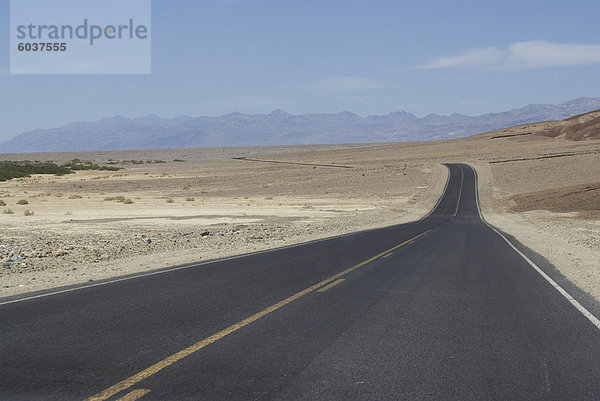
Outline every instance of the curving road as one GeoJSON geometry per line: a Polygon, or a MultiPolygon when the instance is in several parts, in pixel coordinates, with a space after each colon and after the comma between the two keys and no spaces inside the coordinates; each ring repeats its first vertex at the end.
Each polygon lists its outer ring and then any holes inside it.
{"type": "Polygon", "coordinates": [[[447,188],[432,213],[419,221],[255,254],[175,268],[136,277],[0,301],[0,400],[477,400],[600,400],[600,322],[527,260],[479,216],[475,172],[466,164],[451,164],[447,188]]]}

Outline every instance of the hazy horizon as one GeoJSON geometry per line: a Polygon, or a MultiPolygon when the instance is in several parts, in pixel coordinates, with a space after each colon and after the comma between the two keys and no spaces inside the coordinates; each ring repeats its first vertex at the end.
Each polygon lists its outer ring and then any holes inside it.
{"type": "MultiPolygon", "coordinates": [[[[443,117],[448,117],[454,115],[476,118],[489,114],[498,114],[531,106],[556,106],[552,104],[527,104],[508,110],[495,110],[476,115],[471,115],[453,112],[446,114],[431,112],[418,115],[406,110],[396,110],[385,113],[361,115],[350,110],[342,110],[335,112],[328,113],[324,112],[298,113],[290,113],[285,110],[279,109],[274,109],[269,112],[263,113],[246,113],[235,110],[225,114],[207,115],[179,115],[171,117],[164,116],[159,113],[154,113],[142,115],[134,115],[130,116],[124,115],[110,115],[91,120],[70,121],[60,126],[39,127],[31,130],[19,133],[10,138],[6,138],[6,140],[11,140],[22,134],[39,130],[51,130],[78,123],[95,123],[111,119],[122,118],[132,120],[148,118],[153,116],[163,120],[172,120],[178,118],[188,118],[192,119],[201,118],[217,118],[235,114],[237,113],[250,116],[265,116],[279,111],[292,116],[314,115],[323,114],[330,115],[346,113],[350,113],[364,119],[369,117],[384,116],[395,113],[406,113],[420,119],[433,115],[443,117]]],[[[580,99],[600,99],[600,97],[585,97],[581,97],[567,100],[557,104],[565,104],[580,99]]]]}

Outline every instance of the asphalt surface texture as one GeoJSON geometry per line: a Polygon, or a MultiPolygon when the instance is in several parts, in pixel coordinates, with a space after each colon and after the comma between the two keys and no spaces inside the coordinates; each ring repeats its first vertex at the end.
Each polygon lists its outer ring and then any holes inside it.
{"type": "Polygon", "coordinates": [[[0,302],[0,400],[501,400],[600,400],[600,330],[479,217],[475,171],[465,164],[450,164],[447,188],[432,213],[418,221],[245,256],[189,266],[100,285],[71,288],[66,291],[0,302]]]}

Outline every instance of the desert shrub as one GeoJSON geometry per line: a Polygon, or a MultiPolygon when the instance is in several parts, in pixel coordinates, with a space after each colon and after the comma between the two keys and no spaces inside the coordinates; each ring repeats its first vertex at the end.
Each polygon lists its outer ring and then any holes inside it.
{"type": "Polygon", "coordinates": [[[27,200],[23,199],[19,200],[15,203],[18,205],[26,205],[30,203],[27,200]]]}
{"type": "Polygon", "coordinates": [[[6,203],[2,200],[0,200],[0,206],[6,206],[6,203]]]}
{"type": "Polygon", "coordinates": [[[7,209],[3,210],[2,214],[14,214],[14,212],[10,209],[7,209]]]}
{"type": "Polygon", "coordinates": [[[172,198],[168,198],[166,201],[166,203],[174,203],[174,200],[172,198]]]}
{"type": "Polygon", "coordinates": [[[76,195],[71,195],[67,198],[72,199],[80,199],[83,197],[79,195],[74,194],[76,195]]]}
{"type": "Polygon", "coordinates": [[[0,181],[6,181],[15,178],[29,177],[32,174],[48,174],[61,175],[73,173],[76,170],[107,170],[114,171],[120,168],[114,167],[102,166],[95,164],[90,161],[82,161],[78,159],[74,159],[66,163],[59,165],[50,161],[44,162],[36,161],[32,162],[27,160],[25,161],[0,161],[0,181]]]}
{"type": "Polygon", "coordinates": [[[181,159],[175,159],[172,161],[177,162],[185,162],[185,160],[181,159]]]}
{"type": "Polygon", "coordinates": [[[124,196],[120,195],[119,196],[109,197],[104,198],[104,201],[115,201],[122,202],[122,203],[126,201],[126,199],[124,196]]]}
{"type": "Polygon", "coordinates": [[[33,216],[34,214],[34,212],[32,210],[28,209],[27,208],[24,212],[24,216],[33,216]]]}
{"type": "Polygon", "coordinates": [[[135,203],[130,199],[128,198],[124,200],[123,203],[126,204],[131,204],[135,203]]]}
{"type": "Polygon", "coordinates": [[[195,198],[191,197],[188,197],[184,200],[189,201],[195,201],[195,198]]]}
{"type": "Polygon", "coordinates": [[[5,181],[14,178],[28,177],[32,174],[68,174],[73,172],[67,168],[51,162],[41,162],[19,161],[0,161],[0,181],[5,181]]]}
{"type": "Polygon", "coordinates": [[[116,171],[120,168],[109,166],[102,166],[94,163],[88,160],[82,161],[79,159],[74,159],[62,165],[62,166],[74,171],[81,170],[91,170],[112,171],[116,171]]]}

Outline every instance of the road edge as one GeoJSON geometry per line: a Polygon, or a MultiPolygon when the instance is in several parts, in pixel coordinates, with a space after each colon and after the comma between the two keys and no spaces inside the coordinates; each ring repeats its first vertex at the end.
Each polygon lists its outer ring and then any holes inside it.
{"type": "Polygon", "coordinates": [[[133,279],[156,275],[208,265],[219,262],[238,259],[247,257],[299,247],[325,241],[366,233],[372,231],[392,228],[404,225],[414,224],[421,220],[419,220],[388,226],[357,231],[308,241],[299,243],[229,256],[182,264],[174,265],[143,272],[139,272],[97,280],[93,282],[85,282],[39,290],[0,298],[0,306],[65,293],[88,288],[96,287],[133,279]]]}
{"type": "Polygon", "coordinates": [[[420,219],[416,220],[417,221],[421,221],[425,219],[431,215],[433,213],[440,203],[443,197],[446,192],[450,178],[450,170],[447,164],[440,164],[446,168],[447,175],[445,184],[441,194],[436,202],[429,212],[422,216],[420,219]]]}
{"type": "MultiPolygon", "coordinates": [[[[523,252],[505,236],[504,233],[485,220],[480,207],[479,196],[478,177],[477,170],[472,166],[468,164],[464,164],[467,166],[473,171],[475,179],[475,195],[478,213],[481,221],[493,230],[518,254],[535,270],[570,303],[597,328],[600,330],[600,320],[561,286],[540,267],[525,254],[526,250],[536,253],[524,246],[513,237],[507,234],[509,236],[516,242],[524,248],[523,252]]],[[[587,294],[572,283],[567,280],[571,287],[574,287],[581,293],[587,294]]],[[[557,273],[558,269],[549,262],[547,262],[557,273]]]]}
{"type": "Polygon", "coordinates": [[[441,201],[446,191],[450,178],[450,171],[446,165],[442,164],[446,168],[447,174],[445,186],[437,201],[428,213],[415,220],[403,223],[380,227],[361,230],[312,240],[304,242],[277,247],[251,252],[200,261],[174,265],[143,272],[139,272],[97,280],[93,282],[84,282],[44,289],[12,295],[4,297],[0,297],[0,306],[59,294],[94,287],[101,286],[113,283],[149,276],[168,273],[169,272],[199,267],[222,261],[233,260],[246,257],[298,247],[320,242],[366,233],[377,230],[388,229],[399,226],[418,223],[431,215],[435,210],[441,201]]]}

